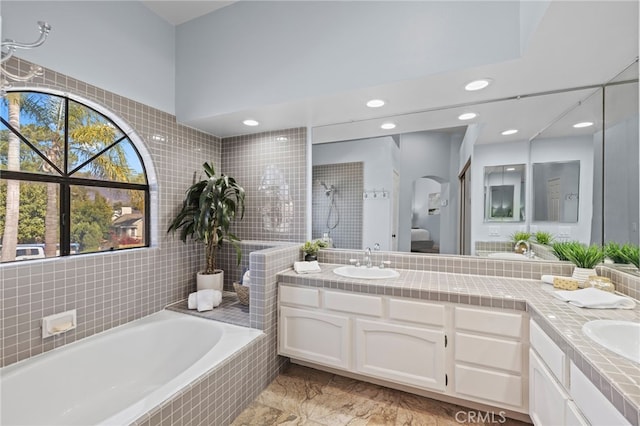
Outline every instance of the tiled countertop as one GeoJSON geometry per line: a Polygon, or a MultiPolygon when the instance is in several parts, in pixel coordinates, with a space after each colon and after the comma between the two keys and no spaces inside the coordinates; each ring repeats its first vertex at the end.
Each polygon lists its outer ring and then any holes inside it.
{"type": "Polygon", "coordinates": [[[581,328],[586,322],[597,319],[613,319],[640,322],[640,303],[633,310],[607,309],[582,309],[561,301],[552,296],[553,287],[536,280],[397,269],[401,276],[390,280],[368,280],[344,278],[333,273],[332,269],[344,265],[321,264],[321,273],[299,275],[291,269],[278,274],[278,282],[304,286],[319,287],[373,294],[386,295],[508,309],[527,310],[530,315],[599,389],[634,426],[640,426],[640,365],[603,348],[582,334],[581,328]]]}

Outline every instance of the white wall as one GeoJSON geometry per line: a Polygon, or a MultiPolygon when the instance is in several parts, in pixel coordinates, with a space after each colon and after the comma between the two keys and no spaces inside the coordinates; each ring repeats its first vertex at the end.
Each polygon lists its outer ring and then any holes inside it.
{"type": "Polygon", "coordinates": [[[431,131],[424,131],[405,134],[401,135],[400,150],[400,184],[401,182],[398,251],[410,251],[411,240],[410,231],[412,223],[412,204],[414,183],[416,179],[423,177],[439,177],[442,181],[441,200],[446,200],[449,204],[441,208],[440,247],[442,253],[454,253],[457,236],[455,225],[455,219],[443,226],[442,220],[446,216],[455,215],[458,210],[453,210],[450,200],[457,197],[457,172],[450,169],[452,150],[456,153],[460,151],[461,136],[445,132],[431,131]],[[448,251],[444,252],[445,247],[448,251]]]}
{"type": "Polygon", "coordinates": [[[379,138],[313,145],[312,150],[312,162],[313,166],[328,164],[336,164],[350,162],[364,162],[364,190],[385,189],[389,195],[386,199],[368,199],[363,201],[363,247],[373,247],[375,243],[379,243],[382,250],[390,250],[391,238],[391,203],[392,175],[394,167],[393,158],[397,156],[398,147],[390,136],[379,138]]]}
{"type": "Polygon", "coordinates": [[[53,27],[48,39],[41,47],[31,50],[19,50],[16,56],[148,105],[171,114],[175,111],[175,35],[174,27],[152,12],[139,1],[12,1],[2,0],[2,37],[30,43],[38,37],[37,21],[42,20],[47,22],[53,27]]]}
{"type": "Polygon", "coordinates": [[[176,30],[177,64],[177,117],[184,122],[262,106],[326,95],[449,71],[514,59],[520,55],[520,2],[494,2],[489,8],[484,2],[436,2],[432,1],[394,2],[332,2],[318,1],[248,2],[242,1],[178,26],[176,30]],[[433,37],[434,32],[443,28],[458,28],[445,38],[433,37]]]}

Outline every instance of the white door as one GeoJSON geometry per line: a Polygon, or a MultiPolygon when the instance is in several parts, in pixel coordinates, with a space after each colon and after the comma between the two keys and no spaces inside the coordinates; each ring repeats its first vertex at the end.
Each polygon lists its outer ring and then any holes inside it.
{"type": "Polygon", "coordinates": [[[356,370],[363,374],[425,389],[443,391],[445,387],[445,366],[444,331],[436,330],[357,319],[356,324],[356,370]]]}
{"type": "Polygon", "coordinates": [[[559,425],[563,425],[565,421],[565,411],[567,404],[568,397],[559,384],[547,370],[543,363],[534,351],[530,348],[529,355],[529,414],[533,422],[536,426],[559,425]]]}
{"type": "Polygon", "coordinates": [[[560,215],[560,178],[554,178],[548,180],[547,185],[547,206],[548,214],[547,221],[559,221],[560,215]]]}
{"type": "Polygon", "coordinates": [[[390,251],[398,251],[398,242],[399,220],[399,203],[400,181],[400,177],[398,171],[393,170],[393,178],[392,201],[392,217],[391,238],[390,251]]]}
{"type": "Polygon", "coordinates": [[[279,354],[302,360],[312,361],[325,365],[346,369],[350,367],[350,335],[349,331],[350,319],[345,316],[285,307],[280,307],[279,336],[279,354]]]}

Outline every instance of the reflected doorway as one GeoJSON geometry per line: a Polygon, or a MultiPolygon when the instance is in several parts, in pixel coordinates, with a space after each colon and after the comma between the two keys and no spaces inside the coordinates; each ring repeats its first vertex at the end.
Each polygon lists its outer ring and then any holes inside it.
{"type": "Polygon", "coordinates": [[[459,233],[460,237],[458,254],[467,255],[471,255],[471,168],[470,170],[471,160],[469,160],[463,168],[459,176],[460,198],[460,210],[459,233]]]}

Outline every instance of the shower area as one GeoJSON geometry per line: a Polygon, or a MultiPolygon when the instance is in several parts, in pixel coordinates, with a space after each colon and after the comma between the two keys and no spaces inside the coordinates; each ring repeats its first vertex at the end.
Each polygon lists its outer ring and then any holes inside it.
{"type": "Polygon", "coordinates": [[[364,183],[363,174],[363,163],[359,162],[352,163],[330,164],[313,166],[312,177],[312,239],[322,238],[325,233],[329,234],[335,248],[348,249],[362,249],[362,235],[363,219],[362,215],[364,183]]]}

